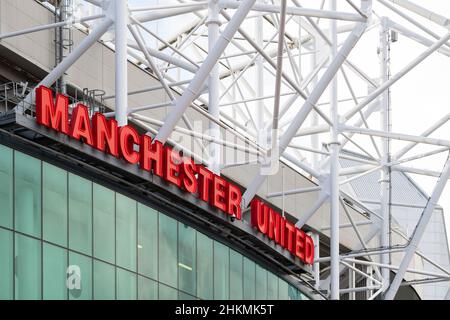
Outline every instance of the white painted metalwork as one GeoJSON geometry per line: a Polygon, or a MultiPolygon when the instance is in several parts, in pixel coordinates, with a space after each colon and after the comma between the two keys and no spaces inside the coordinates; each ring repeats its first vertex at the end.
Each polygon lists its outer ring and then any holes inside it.
{"type": "MultiPolygon", "coordinates": [[[[227,168],[250,164],[257,169],[243,196],[242,207],[245,211],[256,194],[271,201],[281,199],[283,206],[294,196],[315,196],[314,200],[297,217],[296,226],[302,227],[324,208],[328,210],[320,239],[329,242],[331,257],[316,257],[313,269],[314,288],[326,291],[330,299],[340,299],[345,293],[355,300],[357,292],[365,292],[367,299],[394,299],[407,273],[433,276],[446,281],[450,271],[418,252],[417,248],[450,174],[450,165],[448,159],[442,171],[408,167],[404,163],[442,153],[450,149],[449,137],[429,137],[450,120],[450,114],[446,113],[422,133],[392,133],[390,93],[393,85],[437,51],[444,58],[450,57],[450,18],[409,0],[343,1],[329,0],[316,3],[316,7],[302,6],[302,0],[265,1],[247,0],[172,1],[140,7],[133,6],[131,0],[85,0],[102,13],[0,34],[1,40],[69,25],[88,24],[89,33],[38,85],[52,86],[82,55],[108,32],[114,36],[102,40],[115,50],[115,90],[105,95],[105,103],[113,110],[104,115],[115,116],[120,126],[131,120],[144,128],[157,140],[170,143],[207,164],[217,175],[227,168]],[[423,211],[411,236],[405,236],[406,241],[392,245],[392,236],[398,232],[390,214],[392,206],[399,206],[391,200],[392,176],[396,171],[416,173],[439,178],[426,206],[406,203],[401,206],[423,211]],[[264,192],[262,186],[271,173],[264,169],[281,161],[285,162],[312,180],[309,186],[285,188],[264,192]],[[380,78],[374,79],[348,57],[370,30],[378,30],[379,36],[374,48],[379,48],[380,78]],[[393,30],[427,48],[395,74],[390,74],[390,53],[393,30]],[[350,199],[345,192],[347,185],[372,174],[379,176],[380,199],[350,199]],[[134,62],[160,83],[129,90],[129,62],[134,62]],[[132,96],[150,92],[163,92],[165,97],[142,106],[127,106],[132,96]],[[356,243],[350,253],[339,252],[343,232],[339,229],[352,230],[356,243]],[[438,268],[440,273],[411,269],[409,264],[417,256],[438,268]],[[202,150],[191,150],[173,138],[174,133],[192,137],[202,150]],[[175,17],[179,23],[173,26],[172,34],[155,30],[155,24],[175,17]],[[206,121],[209,133],[200,132],[190,118],[191,111],[206,121]],[[228,148],[256,158],[227,160],[225,156],[228,148]],[[404,157],[421,144],[441,148],[404,157]],[[145,112],[167,108],[167,116],[156,119],[145,112]],[[367,214],[363,203],[379,204],[379,213],[367,214]],[[389,12],[387,16],[377,16],[371,8],[376,5],[389,12]],[[405,253],[398,267],[392,265],[391,256],[405,253]],[[390,142],[394,140],[410,142],[395,151],[390,142]],[[345,273],[349,275],[348,287],[339,288],[345,273]],[[369,280],[365,286],[356,286],[359,275],[369,280]],[[358,163],[348,167],[341,167],[343,159],[358,163]],[[352,155],[343,152],[348,144],[353,146],[352,155]],[[350,96],[343,96],[337,88],[346,88],[350,96]],[[235,141],[222,136],[222,131],[230,133],[235,141]],[[378,126],[371,120],[377,113],[379,117],[378,126]],[[370,141],[364,144],[358,138],[369,137],[370,141]],[[376,247],[369,247],[375,238],[379,240],[376,247]],[[390,270],[396,271],[396,276],[390,280],[390,270]],[[354,219],[355,212],[359,212],[360,218],[354,219]],[[368,88],[367,93],[356,88],[368,88]]],[[[422,279],[409,279],[419,286],[422,279]]],[[[32,102],[30,94],[24,102],[32,102]]]]}

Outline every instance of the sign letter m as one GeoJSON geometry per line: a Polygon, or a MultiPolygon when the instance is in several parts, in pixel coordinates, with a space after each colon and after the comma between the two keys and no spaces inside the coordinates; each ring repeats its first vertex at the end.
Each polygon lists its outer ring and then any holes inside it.
{"type": "Polygon", "coordinates": [[[68,135],[69,130],[68,113],[68,106],[69,102],[68,97],[61,94],[57,94],[56,103],[53,98],[53,94],[52,90],[44,86],[40,86],[40,87],[36,89],[36,116],[38,124],[40,124],[68,135]]]}

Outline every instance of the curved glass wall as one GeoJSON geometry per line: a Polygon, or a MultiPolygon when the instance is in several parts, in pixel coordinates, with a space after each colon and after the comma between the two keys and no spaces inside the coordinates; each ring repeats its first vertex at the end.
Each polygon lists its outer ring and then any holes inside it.
{"type": "Polygon", "coordinates": [[[224,299],[308,299],[300,291],[253,261],[227,246],[168,216],[119,193],[25,154],[0,145],[0,255],[0,299],[224,299]]]}

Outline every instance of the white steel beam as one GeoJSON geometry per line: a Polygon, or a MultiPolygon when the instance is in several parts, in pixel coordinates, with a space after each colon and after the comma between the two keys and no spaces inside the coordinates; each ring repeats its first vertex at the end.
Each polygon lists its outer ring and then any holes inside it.
{"type": "Polygon", "coordinates": [[[128,71],[127,42],[128,9],[127,0],[117,0],[114,2],[115,8],[115,112],[115,118],[119,126],[126,126],[128,119],[127,115],[128,109],[128,71]]]}
{"type": "Polygon", "coordinates": [[[398,271],[385,295],[385,299],[389,300],[393,300],[402,281],[405,273],[413,257],[418,245],[420,242],[437,203],[450,176],[450,152],[441,175],[439,178],[423,212],[418,222],[408,246],[407,250],[403,258],[398,271]]]}
{"type": "Polygon", "coordinates": [[[399,80],[413,69],[422,62],[445,43],[450,39],[450,31],[446,34],[406,66],[393,76],[387,81],[382,84],[354,108],[346,113],[344,117],[348,120],[375,99],[387,89],[399,80]]]}
{"type": "Polygon", "coordinates": [[[192,81],[177,102],[174,112],[171,113],[166,117],[165,122],[156,136],[155,139],[162,142],[166,141],[173,129],[188,107],[198,95],[209,74],[219,58],[227,46],[230,40],[234,35],[250,10],[256,0],[245,0],[241,5],[225,29],[220,36],[211,52],[209,52],[207,57],[195,75],[192,81]]]}
{"type": "MultiPolygon", "coordinates": [[[[66,57],[46,76],[35,87],[44,86],[51,87],[66,71],[76,61],[103,35],[113,23],[112,19],[105,17],[99,24],[83,39],[79,45],[75,47],[71,53],[66,57]]],[[[23,100],[27,103],[31,103],[32,95],[30,94],[23,100]]]]}
{"type": "MultiPolygon", "coordinates": [[[[293,120],[291,124],[280,139],[280,150],[279,154],[282,154],[296,134],[298,130],[304,122],[309,114],[312,110],[338,70],[343,63],[364,32],[367,26],[366,22],[357,25],[350,35],[348,37],[340,49],[335,60],[333,60],[304,104],[293,120]]],[[[242,207],[246,208],[257,191],[265,179],[265,177],[259,172],[248,187],[243,196],[242,207]]],[[[363,0],[364,9],[366,10],[370,8],[371,1],[363,0]]]]}
{"type": "MultiPolygon", "coordinates": [[[[380,181],[379,179],[381,197],[380,202],[380,211],[382,218],[380,232],[380,246],[384,248],[388,247],[390,243],[390,190],[391,182],[390,167],[387,165],[390,161],[390,139],[387,137],[382,137],[382,143],[381,160],[382,168],[380,171],[380,181]]],[[[387,18],[383,17],[381,19],[379,36],[380,40],[380,82],[384,83],[389,80],[389,31],[387,18]]],[[[390,107],[390,91],[388,87],[381,95],[380,108],[380,125],[383,131],[387,132],[391,132],[390,107]]],[[[386,268],[381,268],[382,278],[382,292],[386,291],[389,285],[390,279],[390,270],[386,268]]],[[[381,254],[381,263],[386,264],[390,264],[390,257],[389,253],[381,254]]]]}
{"type": "Polygon", "coordinates": [[[64,26],[69,25],[76,23],[80,23],[89,21],[97,19],[103,18],[106,16],[103,14],[97,14],[99,15],[87,16],[89,17],[84,17],[77,19],[72,19],[50,24],[43,25],[32,27],[18,31],[16,31],[5,33],[0,35],[0,40],[8,38],[22,35],[50,29],[64,26]]]}
{"type": "MultiPolygon", "coordinates": [[[[340,274],[339,270],[340,260],[339,256],[340,236],[339,223],[340,225],[340,208],[339,199],[340,195],[339,178],[339,171],[340,167],[339,160],[339,152],[340,148],[339,137],[339,124],[338,101],[338,92],[337,73],[335,73],[330,85],[330,109],[332,121],[332,126],[330,129],[331,140],[329,144],[330,146],[330,176],[329,180],[330,188],[330,252],[331,259],[330,264],[330,281],[331,286],[330,295],[330,299],[339,301],[340,297],[339,291],[340,287],[340,274]]],[[[330,20],[330,38],[332,42],[331,49],[330,61],[334,61],[337,57],[337,20],[330,20]]],[[[329,0],[331,12],[336,10],[336,0],[329,0]]]]}
{"type": "MultiPolygon", "coordinates": [[[[348,21],[364,22],[367,19],[359,14],[348,13],[329,10],[321,10],[298,7],[287,7],[287,14],[296,16],[317,17],[327,19],[345,20],[348,21]]],[[[283,11],[282,6],[273,5],[267,4],[258,4],[253,5],[255,6],[251,9],[254,11],[258,11],[268,13],[280,13],[283,11]]],[[[240,1],[232,0],[220,0],[220,4],[226,8],[235,9],[240,5],[240,1]]]]}
{"type": "MultiPolygon", "coordinates": [[[[209,88],[208,92],[209,96],[208,101],[208,110],[211,115],[212,116],[218,119],[220,118],[220,104],[219,106],[220,89],[219,64],[216,62],[209,75],[208,84],[209,88]]],[[[219,29],[220,25],[218,0],[209,0],[208,13],[208,19],[205,21],[208,28],[208,51],[212,52],[219,38],[219,29]]],[[[212,142],[209,146],[209,151],[211,170],[216,174],[220,175],[221,163],[222,155],[221,144],[212,142]]],[[[215,122],[211,121],[209,123],[209,128],[211,136],[215,138],[215,140],[219,140],[221,135],[219,126],[215,122]]]]}

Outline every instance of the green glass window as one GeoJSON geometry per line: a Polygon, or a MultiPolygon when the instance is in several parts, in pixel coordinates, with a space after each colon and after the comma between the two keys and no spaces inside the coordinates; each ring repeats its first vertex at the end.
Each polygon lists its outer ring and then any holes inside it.
{"type": "Polygon", "coordinates": [[[256,265],[256,299],[259,300],[266,300],[267,298],[267,270],[258,265],[256,265]]]}
{"type": "Polygon", "coordinates": [[[13,153],[12,149],[0,145],[0,206],[3,210],[0,210],[0,225],[9,228],[13,229],[13,153]]]}
{"type": "Polygon", "coordinates": [[[18,231],[38,237],[41,237],[41,161],[19,152],[15,152],[15,227],[18,231]]]}
{"type": "Polygon", "coordinates": [[[138,299],[141,300],[157,300],[158,298],[158,286],[157,282],[154,281],[141,276],[138,276],[138,299]]]}
{"type": "Polygon", "coordinates": [[[100,259],[111,263],[115,263],[115,195],[113,191],[97,184],[93,184],[93,203],[94,213],[93,211],[94,219],[94,256],[100,259]]]}
{"type": "Polygon", "coordinates": [[[278,296],[279,294],[279,300],[289,300],[288,289],[288,283],[280,278],[279,279],[278,283],[279,281],[278,287],[279,291],[278,296]]]}
{"type": "Polygon", "coordinates": [[[243,295],[244,299],[250,300],[254,300],[256,292],[255,291],[255,284],[256,280],[255,277],[256,277],[255,272],[255,263],[249,259],[245,257],[244,256],[243,263],[243,291],[244,289],[243,295]]]}
{"type": "Polygon", "coordinates": [[[178,300],[196,300],[196,297],[188,294],[184,292],[180,291],[178,291],[178,300]]]}
{"type": "Polygon", "coordinates": [[[43,245],[43,298],[46,300],[66,300],[68,292],[66,283],[67,277],[67,251],[58,247],[45,243],[43,245]]]}
{"type": "Polygon", "coordinates": [[[117,281],[117,300],[136,300],[137,292],[137,282],[136,284],[137,279],[135,274],[119,268],[116,269],[117,281]]]}
{"type": "Polygon", "coordinates": [[[54,166],[44,162],[43,165],[43,238],[48,241],[64,246],[67,246],[67,172],[54,166]]]}
{"type": "Polygon", "coordinates": [[[158,287],[159,300],[177,300],[178,298],[178,290],[175,289],[171,287],[164,285],[160,283],[158,287]]]}
{"type": "Polygon", "coordinates": [[[229,253],[229,248],[226,246],[214,240],[214,299],[224,300],[229,298],[229,282],[230,276],[229,253]]]}
{"type": "Polygon", "coordinates": [[[289,284],[288,291],[289,300],[300,300],[299,293],[299,292],[296,288],[289,284]]]}
{"type": "Polygon", "coordinates": [[[136,208],[136,201],[117,193],[116,196],[116,215],[117,255],[117,265],[132,271],[136,271],[136,254],[137,248],[136,221],[137,217],[136,208]]]}
{"type": "Polygon", "coordinates": [[[76,253],[70,252],[69,255],[69,265],[70,269],[69,282],[69,300],[92,300],[92,258],[87,257],[76,253]]]}
{"type": "Polygon", "coordinates": [[[268,272],[268,276],[267,283],[268,291],[267,298],[270,300],[278,300],[278,277],[273,274],[274,273],[268,272]]]}
{"type": "Polygon", "coordinates": [[[196,294],[196,233],[195,229],[181,223],[178,223],[178,268],[179,284],[178,288],[183,291],[194,295],[196,294]]]}
{"type": "Polygon", "coordinates": [[[210,238],[200,233],[197,233],[197,296],[202,299],[213,299],[213,240],[210,238]]]}
{"type": "Polygon", "coordinates": [[[153,209],[138,203],[138,242],[137,246],[138,254],[138,272],[141,274],[154,279],[157,279],[158,271],[158,212],[153,209]]]}
{"type": "Polygon", "coordinates": [[[22,300],[36,300],[41,299],[41,242],[32,238],[25,236],[16,234],[15,243],[15,259],[16,264],[15,269],[15,299],[22,300]]]}
{"type": "Polygon", "coordinates": [[[159,252],[158,256],[159,268],[159,281],[172,286],[176,288],[178,283],[177,270],[177,221],[160,213],[159,218],[159,252]]]}
{"type": "Polygon", "coordinates": [[[5,230],[0,228],[0,300],[8,300],[13,299],[13,232],[5,230]]]}
{"type": "Polygon", "coordinates": [[[94,287],[94,300],[115,300],[115,269],[112,265],[94,260],[94,275],[93,279],[94,287]]]}
{"type": "Polygon", "coordinates": [[[92,182],[75,175],[69,173],[69,247],[74,250],[90,255],[92,254],[92,182]]]}
{"type": "Polygon", "coordinates": [[[243,263],[243,258],[241,254],[235,251],[230,249],[230,300],[239,300],[243,298],[243,279],[242,275],[243,263]]]}

